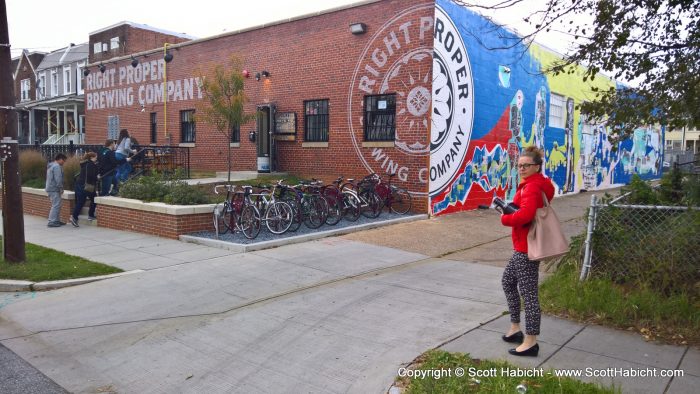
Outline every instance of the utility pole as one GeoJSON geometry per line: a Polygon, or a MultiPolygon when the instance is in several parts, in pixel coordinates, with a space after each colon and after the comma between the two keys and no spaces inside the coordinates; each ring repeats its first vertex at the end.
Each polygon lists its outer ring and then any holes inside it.
{"type": "Polygon", "coordinates": [[[14,88],[11,66],[11,57],[6,6],[5,0],[0,0],[0,138],[0,160],[2,160],[2,209],[3,231],[3,258],[9,262],[22,262],[26,260],[21,186],[20,182],[17,135],[14,88]]]}

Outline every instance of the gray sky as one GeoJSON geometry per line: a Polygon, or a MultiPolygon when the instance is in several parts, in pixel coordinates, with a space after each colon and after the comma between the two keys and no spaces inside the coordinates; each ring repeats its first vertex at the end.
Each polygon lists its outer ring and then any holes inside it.
{"type": "MultiPolygon", "coordinates": [[[[78,44],[88,41],[89,33],[125,20],[175,32],[184,33],[199,38],[327,9],[358,2],[355,0],[231,0],[227,1],[201,0],[190,2],[155,0],[122,0],[110,2],[103,2],[92,0],[66,0],[59,2],[52,0],[6,0],[11,48],[13,57],[19,55],[23,50],[48,52],[65,47],[72,43],[78,44]]],[[[526,0],[522,4],[494,15],[498,21],[525,33],[531,28],[520,19],[528,13],[543,6],[546,0],[526,0]]],[[[564,53],[570,41],[569,36],[550,34],[546,36],[538,36],[537,41],[564,53]]],[[[494,4],[498,0],[472,0],[485,4],[494,4]]]]}

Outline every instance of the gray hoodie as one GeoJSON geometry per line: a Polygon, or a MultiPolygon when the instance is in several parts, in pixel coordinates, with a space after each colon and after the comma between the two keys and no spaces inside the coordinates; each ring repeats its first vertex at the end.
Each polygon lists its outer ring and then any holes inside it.
{"type": "Polygon", "coordinates": [[[55,161],[49,163],[47,167],[46,181],[45,192],[63,192],[63,170],[62,166],[55,161]]]}

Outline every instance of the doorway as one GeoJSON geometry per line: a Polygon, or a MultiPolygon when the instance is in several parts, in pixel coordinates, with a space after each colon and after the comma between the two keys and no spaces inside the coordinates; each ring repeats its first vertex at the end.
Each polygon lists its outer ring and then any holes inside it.
{"type": "Polygon", "coordinates": [[[257,144],[257,169],[259,173],[268,173],[276,171],[274,153],[275,149],[273,136],[274,130],[275,104],[265,104],[257,106],[257,136],[256,140],[257,144]]]}

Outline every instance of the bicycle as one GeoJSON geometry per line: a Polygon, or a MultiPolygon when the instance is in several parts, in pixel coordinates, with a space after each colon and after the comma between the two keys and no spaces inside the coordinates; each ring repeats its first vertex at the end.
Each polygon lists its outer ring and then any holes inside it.
{"type": "Polygon", "coordinates": [[[342,186],[345,177],[341,176],[333,182],[333,188],[338,192],[333,192],[338,200],[341,208],[341,216],[352,222],[356,221],[359,217],[361,213],[361,202],[354,191],[344,190],[342,186]]]}
{"type": "Polygon", "coordinates": [[[241,191],[236,191],[236,185],[215,185],[214,190],[215,194],[219,194],[218,188],[222,187],[226,187],[227,191],[226,199],[222,203],[218,203],[214,208],[213,217],[214,226],[217,237],[230,231],[232,234],[241,231],[246,238],[251,239],[256,238],[260,231],[261,223],[260,214],[258,210],[254,205],[250,198],[252,191],[252,186],[243,186],[241,191]]]}
{"type": "Polygon", "coordinates": [[[375,190],[379,196],[383,201],[383,205],[388,208],[393,212],[397,214],[406,214],[411,210],[412,204],[412,196],[406,189],[398,187],[392,184],[392,179],[397,173],[393,173],[389,175],[389,179],[388,183],[383,183],[381,177],[376,174],[373,174],[378,181],[375,187],[375,190]]]}
{"type": "Polygon", "coordinates": [[[359,182],[355,183],[353,178],[348,178],[341,188],[342,191],[352,195],[358,200],[361,214],[369,218],[375,218],[379,216],[383,208],[383,201],[375,191],[376,178],[371,174],[366,176],[359,182]]]}
{"type": "Polygon", "coordinates": [[[264,187],[256,194],[251,194],[251,196],[257,196],[256,206],[260,212],[265,212],[262,219],[271,233],[279,235],[288,231],[294,219],[294,212],[291,206],[286,202],[277,200],[275,196],[275,192],[282,182],[278,181],[276,185],[270,190],[264,187]]]}

